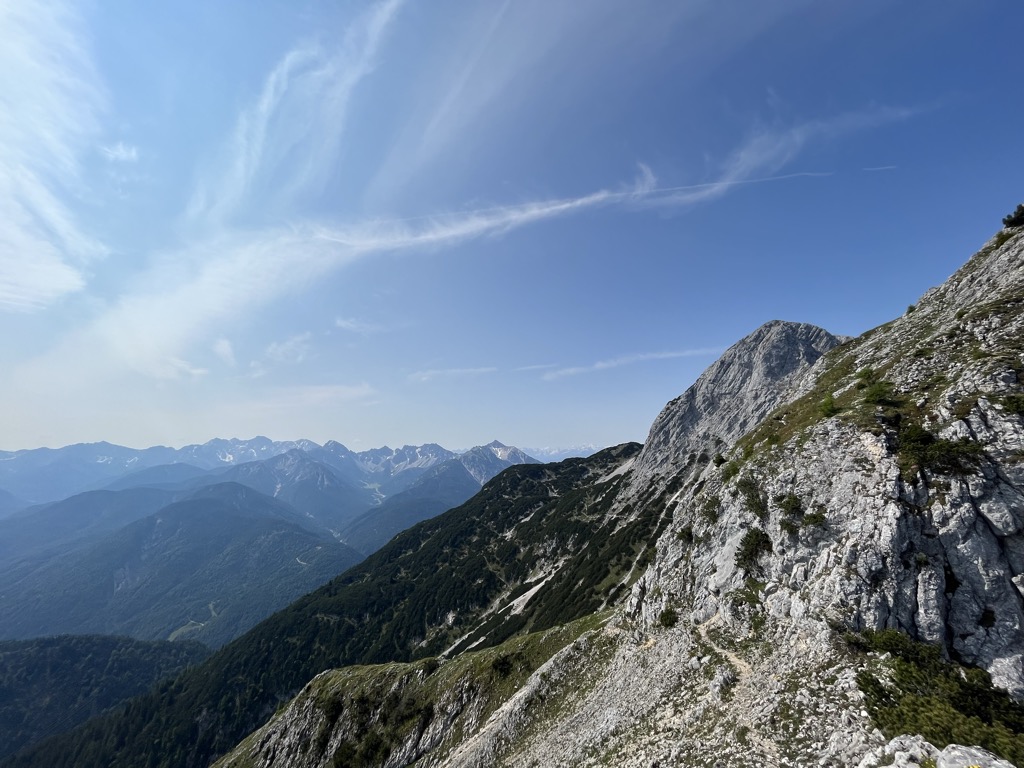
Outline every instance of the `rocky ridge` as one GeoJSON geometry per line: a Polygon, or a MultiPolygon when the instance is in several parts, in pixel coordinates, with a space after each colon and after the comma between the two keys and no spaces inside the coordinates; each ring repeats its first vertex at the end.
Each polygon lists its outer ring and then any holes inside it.
{"type": "Polygon", "coordinates": [[[507,644],[454,657],[433,674],[475,664],[476,675],[452,696],[429,695],[426,669],[398,684],[366,671],[380,695],[369,698],[363,741],[351,743],[351,702],[323,695],[318,681],[229,758],[224,765],[330,765],[344,741],[375,766],[557,765],[852,766],[949,764],[956,759],[1001,766],[990,754],[953,745],[940,750],[925,740],[881,731],[865,683],[897,699],[895,657],[852,647],[847,633],[891,629],[933,645],[945,658],[987,671],[997,687],[1024,698],[1024,466],[1024,228],[1003,230],[944,285],[930,291],[903,317],[845,343],[814,327],[772,323],[744,340],[660,416],[643,451],[622,477],[627,486],[607,514],[628,519],[641,499],[663,498],[671,521],[658,540],[655,555],[620,608],[504,688],[493,660],[508,652],[507,644]],[[428,700],[432,709],[382,735],[386,694],[428,700]],[[306,754],[302,762],[281,762],[271,743],[287,743],[306,754]],[[732,386],[731,399],[716,400],[710,383],[732,386]],[[377,734],[378,753],[364,751],[370,733],[377,734]],[[322,734],[314,749],[299,734],[322,734]],[[768,362],[744,360],[754,352],[767,354],[768,362]]]}

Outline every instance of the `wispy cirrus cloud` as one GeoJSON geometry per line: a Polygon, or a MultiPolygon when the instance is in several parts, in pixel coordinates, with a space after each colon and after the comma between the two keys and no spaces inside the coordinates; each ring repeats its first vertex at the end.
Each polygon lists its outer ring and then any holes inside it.
{"type": "MultiPolygon", "coordinates": [[[[229,225],[241,209],[260,211],[252,197],[261,186],[279,188],[286,197],[317,187],[333,166],[354,93],[373,70],[384,36],[401,8],[401,0],[382,0],[353,22],[336,53],[327,54],[315,46],[296,47],[273,68],[253,102],[240,113],[226,148],[225,160],[200,186],[188,207],[191,220],[211,226],[194,244],[152,257],[150,267],[86,325],[71,332],[56,348],[24,367],[44,377],[78,359],[98,379],[128,370],[156,380],[197,376],[203,370],[188,360],[197,341],[214,344],[210,331],[276,298],[304,289],[310,282],[355,260],[382,253],[446,247],[474,238],[500,236],[518,228],[609,206],[690,206],[720,197],[737,184],[763,183],[802,174],[776,174],[810,142],[906,117],[907,111],[879,108],[790,127],[755,131],[728,157],[717,177],[700,185],[660,187],[652,170],[641,163],[634,182],[573,197],[545,199],[395,220],[379,220],[337,224],[299,220],[288,226],[243,229],[229,225]]],[[[75,150],[95,145],[92,128],[100,99],[85,62],[77,72],[50,71],[38,91],[55,94],[52,104],[33,119],[38,127],[53,123],[41,168],[75,170],[75,150]]],[[[0,301],[37,305],[82,286],[82,273],[47,238],[39,237],[31,270],[7,268],[6,283],[0,283],[0,301]]],[[[21,207],[2,218],[13,222],[31,206],[73,253],[88,254],[94,244],[78,231],[69,213],[42,183],[35,183],[34,194],[0,195],[0,217],[15,199],[21,207]]],[[[67,21],[34,18],[19,64],[21,70],[42,57],[43,47],[72,50],[71,62],[84,58],[67,21]]],[[[129,161],[138,151],[121,143],[109,147],[111,160],[129,161]]],[[[0,229],[6,238],[31,236],[31,225],[0,229]]],[[[15,136],[14,147],[28,147],[27,138],[15,136]]],[[[22,185],[28,188],[41,177],[37,173],[22,185]]],[[[17,242],[4,250],[9,253],[25,244],[17,242]]],[[[221,360],[230,358],[221,346],[221,360]]]]}
{"type": "Polygon", "coordinates": [[[779,172],[795,159],[807,145],[817,141],[832,141],[854,133],[909,119],[921,111],[913,108],[872,105],[863,109],[783,127],[758,127],[726,158],[717,177],[707,183],[668,187],[651,187],[642,197],[643,204],[671,207],[687,206],[720,198],[736,186],[794,179],[832,176],[831,172],[779,172]]]}
{"type": "MultiPolygon", "coordinates": [[[[686,208],[720,198],[738,185],[767,183],[811,175],[804,173],[763,174],[794,160],[809,141],[909,117],[911,110],[870,108],[865,114],[849,115],[777,131],[758,131],[728,157],[720,177],[699,185],[659,187],[653,173],[643,165],[634,183],[579,196],[544,200],[395,220],[379,220],[341,225],[305,223],[288,227],[224,233],[160,258],[138,289],[125,295],[98,317],[92,326],[75,332],[53,355],[56,360],[74,359],[80,349],[106,349],[113,370],[126,367],[153,378],[174,378],[196,369],[185,362],[190,345],[224,320],[237,317],[259,305],[307,286],[311,281],[356,260],[378,254],[448,247],[474,238],[500,236],[518,228],[609,206],[686,208]]],[[[591,366],[547,374],[551,378],[611,367],[615,360],[591,366]]]]}
{"type": "Polygon", "coordinates": [[[335,320],[335,327],[348,332],[366,335],[381,332],[386,330],[385,326],[379,324],[368,322],[355,318],[347,318],[337,317],[335,320]]]}
{"type": "Polygon", "coordinates": [[[76,8],[71,3],[0,3],[0,109],[0,310],[36,311],[85,286],[84,268],[90,260],[104,255],[107,249],[82,229],[72,209],[82,184],[80,158],[99,131],[99,118],[104,106],[104,93],[90,56],[76,8]]]}
{"type": "Polygon", "coordinates": [[[499,370],[495,367],[478,367],[476,368],[463,368],[431,369],[419,371],[413,373],[408,376],[410,380],[421,383],[430,381],[441,378],[447,379],[456,378],[473,377],[495,373],[499,370]]]}
{"type": "Polygon", "coordinates": [[[116,144],[99,146],[100,151],[104,158],[111,162],[122,163],[134,163],[138,161],[138,148],[133,145],[127,145],[122,142],[117,142],[116,144]]]}
{"type": "Polygon", "coordinates": [[[359,85],[374,69],[379,47],[403,0],[382,0],[353,22],[338,48],[328,51],[314,44],[297,47],[284,56],[267,79],[257,100],[240,114],[215,175],[200,182],[187,207],[186,216],[191,221],[217,225],[228,223],[242,211],[267,210],[266,197],[276,209],[286,208],[294,196],[318,191],[332,172],[348,116],[350,102],[359,85]]]}
{"type": "Polygon", "coordinates": [[[675,351],[634,354],[596,362],[590,365],[560,368],[546,373],[541,378],[545,380],[552,380],[589,373],[593,373],[620,367],[655,361],[690,357],[711,356],[720,354],[723,350],[719,348],[703,348],[675,351]]]}

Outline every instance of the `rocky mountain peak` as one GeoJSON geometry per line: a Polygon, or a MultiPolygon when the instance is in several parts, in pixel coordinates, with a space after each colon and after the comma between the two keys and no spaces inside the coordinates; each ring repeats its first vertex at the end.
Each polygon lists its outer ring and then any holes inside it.
{"type": "Polygon", "coordinates": [[[456,460],[461,463],[475,480],[482,485],[507,467],[518,464],[535,464],[540,462],[514,446],[507,446],[496,440],[484,446],[476,446],[458,456],[456,460]]]}
{"type": "Polygon", "coordinates": [[[713,454],[746,433],[789,396],[807,371],[827,352],[841,343],[839,338],[815,325],[775,320],[763,325],[732,346],[689,387],[684,394],[668,403],[653,424],[643,450],[637,460],[636,482],[648,484],[653,476],[666,473],[685,465],[690,454],[713,454]]]}

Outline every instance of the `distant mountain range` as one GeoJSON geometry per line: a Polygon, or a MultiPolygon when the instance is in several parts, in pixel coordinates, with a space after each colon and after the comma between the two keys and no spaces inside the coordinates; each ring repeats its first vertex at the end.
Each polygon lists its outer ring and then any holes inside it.
{"type": "Polygon", "coordinates": [[[495,441],[457,455],[435,444],[354,453],[335,441],[322,446],[308,441],[276,443],[259,437],[253,441],[218,440],[174,452],[195,461],[141,466],[168,449],[132,450],[106,444],[17,452],[1,457],[4,477],[27,496],[39,484],[67,488],[104,479],[105,487],[0,515],[0,641],[66,633],[122,634],[141,639],[193,639],[218,648],[265,617],[362,560],[402,530],[468,500],[489,479],[513,464],[538,463],[520,450],[495,441]],[[267,456],[256,461],[239,461],[256,455],[267,456]]]}
{"type": "Polygon", "coordinates": [[[435,516],[468,500],[489,480],[511,465],[541,463],[519,449],[495,442],[474,448],[428,469],[408,488],[384,500],[379,506],[363,514],[341,531],[343,541],[366,555],[372,554],[397,534],[417,523],[435,516]]]}
{"type": "MultiPolygon", "coordinates": [[[[310,458],[328,466],[338,478],[373,488],[383,497],[408,487],[417,476],[436,464],[455,458],[463,452],[452,451],[433,443],[394,449],[384,446],[355,453],[333,439],[321,445],[309,440],[275,441],[259,436],[248,440],[214,439],[200,445],[189,445],[178,449],[161,446],[135,449],[104,442],[76,444],[58,448],[42,448],[0,452],[0,517],[16,508],[60,500],[84,491],[181,480],[208,470],[224,469],[254,462],[264,461],[289,452],[300,451],[310,458]],[[159,466],[154,475],[144,473],[159,466]]],[[[542,448],[544,461],[562,457],[565,451],[542,448]]],[[[587,455],[588,449],[568,449],[568,455],[587,455]]],[[[491,446],[506,447],[494,440],[491,446]]]]}

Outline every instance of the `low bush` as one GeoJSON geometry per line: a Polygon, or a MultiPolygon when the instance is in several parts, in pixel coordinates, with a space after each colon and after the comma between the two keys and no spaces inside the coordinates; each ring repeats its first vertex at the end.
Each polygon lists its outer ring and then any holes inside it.
{"type": "Polygon", "coordinates": [[[1004,227],[1024,226],[1024,203],[1020,203],[1012,213],[1004,217],[1002,221],[1004,227]]]}
{"type": "Polygon", "coordinates": [[[659,623],[666,629],[674,627],[678,621],[678,613],[671,607],[666,607],[661,613],[659,617],[659,623]]]}
{"type": "Polygon", "coordinates": [[[1024,705],[1016,702],[1004,691],[994,688],[987,671],[943,661],[939,647],[914,641],[896,629],[846,636],[852,648],[866,652],[888,653],[886,683],[867,668],[858,673],[857,679],[873,722],[887,738],[906,733],[918,733],[940,749],[951,743],[978,745],[1015,764],[1024,764],[1024,705]]]}
{"type": "Polygon", "coordinates": [[[749,511],[760,519],[764,519],[768,513],[768,506],[767,499],[755,480],[748,476],[746,476],[737,481],[736,486],[737,489],[743,497],[746,506],[749,511]]]}
{"type": "Polygon", "coordinates": [[[762,528],[751,528],[744,535],[735,556],[735,564],[742,569],[748,571],[756,567],[759,559],[762,555],[772,551],[771,540],[762,528]]]}

